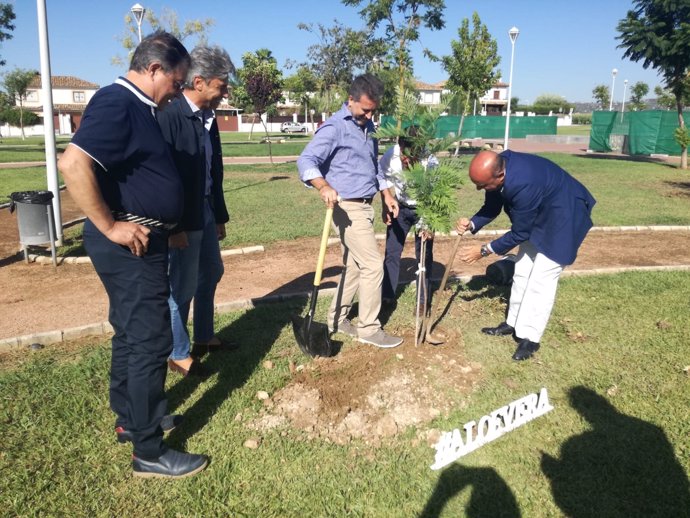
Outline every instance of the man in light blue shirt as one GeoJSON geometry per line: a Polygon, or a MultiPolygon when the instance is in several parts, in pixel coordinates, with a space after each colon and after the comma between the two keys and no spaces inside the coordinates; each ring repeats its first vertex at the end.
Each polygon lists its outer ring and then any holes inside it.
{"type": "Polygon", "coordinates": [[[383,93],[383,85],[379,79],[369,74],[356,77],[350,87],[348,101],[320,127],[297,161],[301,180],[317,189],[321,198],[328,207],[334,207],[333,226],[341,239],[344,267],[339,284],[328,314],[328,329],[355,337],[361,342],[385,348],[397,347],[403,339],[389,335],[382,330],[378,317],[381,306],[381,290],[383,278],[383,264],[374,233],[374,213],[371,200],[380,191],[383,205],[388,209],[387,225],[398,215],[398,204],[378,166],[378,143],[372,135],[375,129],[371,119],[383,93]],[[359,293],[359,310],[357,327],[348,320],[347,316],[357,293],[359,293]]]}

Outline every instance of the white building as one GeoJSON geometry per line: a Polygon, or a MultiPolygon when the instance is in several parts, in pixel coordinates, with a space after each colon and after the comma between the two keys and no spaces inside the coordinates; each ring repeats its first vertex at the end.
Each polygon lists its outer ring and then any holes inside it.
{"type": "MultiPolygon", "coordinates": [[[[54,117],[54,126],[59,134],[73,134],[79,126],[85,107],[99,88],[99,85],[73,76],[52,76],[51,80],[54,117]]],[[[43,107],[41,75],[37,74],[30,84],[27,90],[27,96],[23,103],[25,109],[36,113],[39,117],[43,118],[43,107]]]]}

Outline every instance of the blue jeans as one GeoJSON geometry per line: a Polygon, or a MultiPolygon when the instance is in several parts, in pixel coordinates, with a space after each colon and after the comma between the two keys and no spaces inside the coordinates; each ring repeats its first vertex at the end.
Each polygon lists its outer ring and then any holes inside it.
{"type": "Polygon", "coordinates": [[[170,294],[168,301],[170,307],[173,339],[173,349],[169,359],[181,360],[190,356],[191,341],[187,328],[191,302],[194,299],[194,341],[199,342],[208,342],[214,335],[214,302],[216,286],[225,271],[221,258],[214,214],[207,199],[204,203],[204,227],[200,231],[187,231],[188,247],[183,249],[170,249],[169,256],[170,294]]]}
{"type": "MultiPolygon", "coordinates": [[[[382,289],[382,297],[388,299],[395,299],[399,278],[401,258],[406,238],[411,228],[417,223],[419,219],[414,208],[400,205],[398,217],[387,227],[386,240],[386,246],[384,262],[384,277],[382,289]]],[[[427,294],[429,290],[433,261],[433,240],[426,240],[425,263],[427,286],[427,294]]],[[[415,233],[415,253],[418,264],[421,256],[421,237],[415,233]]]]}

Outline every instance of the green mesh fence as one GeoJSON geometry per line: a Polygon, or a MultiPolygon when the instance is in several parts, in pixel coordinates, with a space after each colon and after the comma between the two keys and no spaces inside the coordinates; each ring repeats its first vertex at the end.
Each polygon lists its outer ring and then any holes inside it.
{"type": "MultiPolygon", "coordinates": [[[[506,117],[496,116],[468,116],[463,120],[462,138],[472,138],[499,139],[504,137],[506,117]]],[[[526,117],[511,116],[509,132],[511,138],[523,138],[529,135],[555,135],[557,131],[557,117],[540,116],[526,117]]],[[[460,116],[446,116],[438,119],[436,126],[436,138],[442,138],[452,134],[457,136],[460,120],[460,116]]],[[[382,119],[382,125],[396,124],[395,118],[385,115],[382,119]]]]}
{"type": "MultiPolygon", "coordinates": [[[[681,149],[674,137],[674,132],[678,125],[678,117],[676,112],[672,111],[650,110],[651,111],[628,112],[621,116],[620,112],[598,111],[593,112],[589,148],[595,151],[604,151],[621,150],[632,155],[641,155],[664,154],[677,156],[681,154],[681,149]]],[[[686,126],[690,121],[690,114],[685,113],[684,119],[686,126]]]]}

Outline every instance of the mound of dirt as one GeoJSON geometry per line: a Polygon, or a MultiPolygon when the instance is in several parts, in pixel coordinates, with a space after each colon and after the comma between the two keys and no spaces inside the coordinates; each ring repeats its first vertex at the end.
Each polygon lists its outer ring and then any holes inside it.
{"type": "Polygon", "coordinates": [[[415,348],[413,334],[406,334],[404,344],[394,350],[382,350],[356,343],[346,343],[341,353],[334,358],[317,358],[295,373],[291,382],[264,402],[264,407],[258,415],[246,421],[246,427],[260,432],[273,429],[290,429],[300,431],[306,439],[320,438],[338,444],[346,444],[355,438],[372,445],[379,445],[383,439],[398,435],[410,426],[420,427],[453,408],[465,406],[464,397],[473,387],[479,378],[481,367],[478,363],[466,361],[461,352],[463,348],[461,337],[452,336],[444,347],[434,347],[424,343],[415,348]]]}

